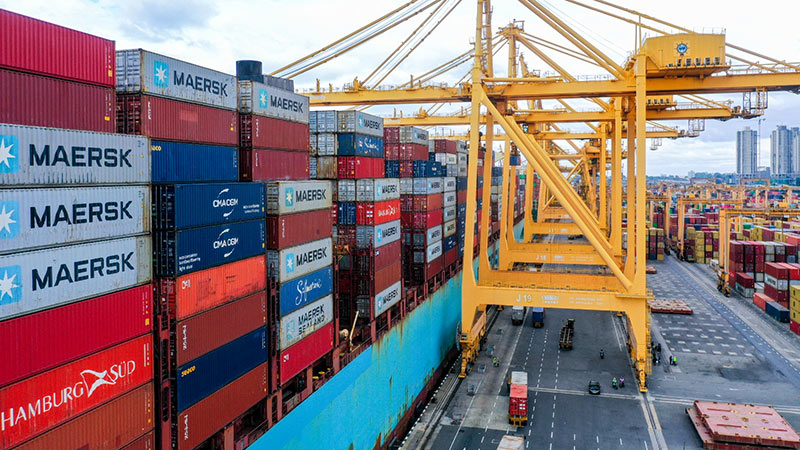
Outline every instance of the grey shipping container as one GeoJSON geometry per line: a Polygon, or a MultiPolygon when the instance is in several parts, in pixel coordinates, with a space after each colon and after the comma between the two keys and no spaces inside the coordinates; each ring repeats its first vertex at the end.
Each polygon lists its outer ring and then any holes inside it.
{"type": "Polygon", "coordinates": [[[418,179],[412,178],[400,178],[400,189],[401,195],[408,194],[414,194],[414,182],[418,179]]]}
{"type": "Polygon", "coordinates": [[[117,67],[117,92],[138,92],[233,110],[237,109],[237,82],[234,76],[141,49],[116,51],[117,67]]]}
{"type": "Polygon", "coordinates": [[[375,226],[356,226],[356,243],[357,247],[365,248],[371,246],[378,248],[396,241],[401,238],[401,221],[398,220],[375,226]]]}
{"type": "Polygon", "coordinates": [[[280,250],[269,250],[266,252],[269,271],[269,275],[281,283],[307,274],[332,264],[332,238],[322,239],[280,250]]]}
{"type": "Polygon", "coordinates": [[[451,207],[456,205],[457,201],[457,196],[455,191],[451,191],[453,192],[446,192],[443,194],[442,203],[443,207],[451,207]]]}
{"type": "Polygon", "coordinates": [[[6,187],[15,185],[90,184],[144,184],[150,182],[150,146],[147,138],[138,136],[5,124],[0,124],[0,185],[6,187]]]}
{"type": "Polygon", "coordinates": [[[239,112],[244,113],[250,113],[278,119],[309,124],[309,98],[290,91],[251,81],[239,81],[238,95],[239,99],[239,112]]]}
{"type": "Polygon", "coordinates": [[[319,155],[318,154],[318,148],[317,150],[318,144],[318,135],[314,133],[310,133],[309,136],[310,155],[315,156],[319,155]]]}
{"type": "Polygon", "coordinates": [[[310,129],[311,133],[324,133],[322,132],[330,133],[334,133],[338,131],[337,111],[333,110],[329,110],[325,111],[311,111],[309,119],[310,129]]]}
{"type": "Polygon", "coordinates": [[[333,319],[333,298],[331,294],[298,309],[280,318],[280,349],[284,350],[292,345],[309,336],[315,331],[330,323],[333,319]]]}
{"type": "Polygon", "coordinates": [[[150,199],[150,189],[144,186],[119,186],[111,187],[36,188],[32,189],[0,189],[0,254],[42,247],[147,233],[151,230],[150,199]]]}
{"type": "Polygon", "coordinates": [[[443,191],[446,192],[451,192],[456,191],[456,181],[455,177],[451,176],[450,176],[443,178],[443,191]]]}
{"type": "Polygon", "coordinates": [[[279,215],[330,208],[332,204],[331,181],[284,181],[268,182],[266,187],[267,207],[267,215],[279,215]]]}
{"type": "Polygon", "coordinates": [[[409,143],[429,146],[429,150],[431,150],[429,139],[429,132],[420,128],[407,126],[402,126],[404,127],[400,127],[399,135],[400,143],[409,143]]]}
{"type": "Polygon", "coordinates": [[[456,206],[450,206],[448,207],[443,208],[443,221],[447,222],[445,221],[455,220],[457,215],[456,212],[456,206]]]}
{"type": "Polygon", "coordinates": [[[152,250],[150,236],[116,239],[0,256],[0,278],[8,288],[0,291],[0,320],[80,300],[97,296],[149,282],[151,278],[152,250]]]}
{"type": "Polygon", "coordinates": [[[374,309],[376,318],[378,316],[399,302],[402,297],[402,282],[398,281],[375,296],[375,304],[374,309]]]}
{"type": "Polygon", "coordinates": [[[399,199],[400,195],[399,178],[379,178],[377,179],[360,179],[356,181],[356,201],[363,202],[376,202],[399,199]]]}
{"type": "Polygon", "coordinates": [[[330,133],[320,133],[316,134],[312,134],[316,139],[315,146],[318,156],[334,156],[337,154],[338,144],[338,140],[336,134],[330,133]]]}
{"type": "Polygon", "coordinates": [[[341,202],[352,202],[356,201],[356,180],[338,180],[337,185],[337,200],[341,202]]]}
{"type": "Polygon", "coordinates": [[[338,123],[338,127],[336,131],[342,133],[354,133],[377,137],[383,139],[384,133],[384,129],[383,118],[358,111],[338,111],[336,119],[338,123]]]}

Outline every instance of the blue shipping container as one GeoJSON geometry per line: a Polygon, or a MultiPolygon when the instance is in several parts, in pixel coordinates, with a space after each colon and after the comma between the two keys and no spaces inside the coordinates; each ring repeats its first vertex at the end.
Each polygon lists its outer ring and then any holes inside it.
{"type": "Polygon", "coordinates": [[[177,375],[177,400],[178,412],[183,411],[267,360],[267,338],[266,329],[261,327],[190,362],[178,368],[177,375]]]}
{"type": "Polygon", "coordinates": [[[777,302],[770,301],[766,303],[766,312],[769,316],[778,321],[784,323],[789,323],[789,310],[777,302]]]}
{"type": "Polygon", "coordinates": [[[509,157],[510,165],[513,166],[519,166],[520,164],[520,155],[510,155],[509,157]]]}
{"type": "Polygon", "coordinates": [[[468,181],[467,177],[456,177],[456,188],[458,191],[465,190],[467,189],[467,185],[468,181]]]}
{"type": "Polygon", "coordinates": [[[399,178],[400,170],[400,161],[385,161],[385,178],[399,178]]]}
{"type": "Polygon", "coordinates": [[[166,231],[156,232],[153,244],[156,264],[155,271],[156,275],[169,277],[181,275],[263,254],[265,250],[265,219],[176,231],[166,231]]]}
{"type": "Polygon", "coordinates": [[[445,252],[449,251],[453,249],[457,246],[457,237],[455,234],[444,238],[444,243],[443,247],[444,247],[443,251],[445,252]]]}
{"type": "Polygon", "coordinates": [[[338,134],[338,155],[343,156],[384,157],[384,144],[382,138],[351,133],[345,133],[343,134],[338,134]]]}
{"type": "Polygon", "coordinates": [[[503,168],[501,167],[492,167],[491,174],[492,177],[502,177],[503,172],[503,168]]]}
{"type": "Polygon", "coordinates": [[[265,191],[263,183],[216,183],[214,184],[193,184],[159,185],[153,187],[153,213],[155,229],[180,229],[224,223],[230,223],[253,219],[266,219],[265,202],[265,191]]]}
{"type": "Polygon", "coordinates": [[[151,141],[152,183],[205,182],[211,182],[238,181],[239,172],[238,167],[238,149],[234,147],[194,144],[160,141],[151,141]]]}
{"type": "Polygon", "coordinates": [[[337,223],[341,225],[356,225],[356,214],[357,208],[356,203],[352,202],[339,202],[337,205],[337,223]]]}
{"type": "Polygon", "coordinates": [[[327,267],[290,281],[282,283],[279,290],[280,300],[280,316],[283,316],[323,297],[333,292],[333,270],[331,265],[327,267]]]}

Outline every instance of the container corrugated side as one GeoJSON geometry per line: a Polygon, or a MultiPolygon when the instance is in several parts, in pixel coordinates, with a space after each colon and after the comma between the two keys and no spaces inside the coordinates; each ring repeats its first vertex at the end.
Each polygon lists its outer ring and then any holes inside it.
{"type": "Polygon", "coordinates": [[[152,187],[154,192],[153,205],[154,229],[179,229],[242,221],[254,219],[261,219],[265,217],[265,195],[263,183],[215,183],[213,184],[192,184],[160,185],[152,187]]]}
{"type": "Polygon", "coordinates": [[[154,425],[154,386],[148,383],[76,418],[16,448],[16,450],[45,450],[62,449],[113,450],[133,442],[152,429],[154,425]]]}
{"type": "MultiPolygon", "coordinates": [[[[240,175],[240,181],[295,180],[307,180],[311,174],[310,168],[311,164],[309,154],[305,152],[264,149],[240,149],[239,153],[240,175]]],[[[317,174],[321,173],[318,163],[317,174]]]]}
{"type": "Polygon", "coordinates": [[[317,360],[333,349],[334,339],[334,324],[330,323],[301,341],[285,350],[280,353],[280,375],[282,380],[288,380],[310,366],[317,360]]]}
{"type": "Polygon", "coordinates": [[[309,127],[305,124],[293,122],[251,114],[240,114],[240,147],[246,149],[256,148],[289,150],[300,151],[308,153],[310,148],[309,127]]]}
{"type": "Polygon", "coordinates": [[[0,96],[3,100],[3,106],[0,110],[0,123],[10,123],[33,126],[52,127],[110,133],[115,132],[114,109],[115,94],[113,88],[109,88],[0,69],[0,96]]]}
{"type": "Polygon", "coordinates": [[[188,450],[193,449],[238,417],[254,405],[266,397],[268,387],[267,383],[268,369],[268,364],[261,364],[214,393],[203,399],[179,414],[173,442],[177,442],[177,450],[188,450]]]}
{"type": "Polygon", "coordinates": [[[331,181],[281,181],[279,182],[268,182],[266,187],[267,209],[267,214],[276,215],[289,214],[320,209],[328,209],[332,206],[331,181]]]}
{"type": "Polygon", "coordinates": [[[318,210],[277,216],[273,215],[267,216],[267,249],[276,250],[301,244],[310,240],[316,240],[331,236],[332,230],[332,218],[329,209],[322,209],[318,210]]]}
{"type": "Polygon", "coordinates": [[[358,111],[338,111],[336,115],[336,119],[338,123],[338,128],[336,131],[340,133],[357,133],[377,137],[383,139],[384,129],[383,118],[358,111]]]}
{"type": "Polygon", "coordinates": [[[151,145],[152,171],[152,183],[210,182],[238,181],[239,173],[239,153],[236,147],[196,144],[162,141],[152,141],[151,145]]]}
{"type": "Polygon", "coordinates": [[[154,239],[155,273],[160,276],[177,276],[255,256],[265,251],[265,222],[261,219],[242,222],[181,230],[172,232],[162,231],[156,232],[154,239]]]}
{"type": "Polygon", "coordinates": [[[167,321],[171,318],[181,320],[203,311],[210,309],[237,298],[243,297],[266,288],[266,266],[265,259],[262,255],[181,276],[173,279],[163,278],[158,280],[157,293],[161,311],[168,314],[167,321]]]}
{"type": "Polygon", "coordinates": [[[260,291],[247,297],[234,301],[179,322],[176,325],[175,360],[177,365],[181,366],[258,328],[266,326],[266,291],[260,291]]]}
{"type": "Polygon", "coordinates": [[[151,283],[133,288],[0,322],[0,374],[0,387],[38,373],[45,371],[103,349],[151,332],[153,328],[153,292],[151,283]]]}
{"type": "Polygon", "coordinates": [[[152,256],[150,236],[117,239],[0,256],[0,278],[10,280],[10,289],[3,291],[0,307],[0,319],[4,320],[12,317],[135,286],[150,281],[152,256]]]}
{"type": "Polygon", "coordinates": [[[121,449],[122,450],[155,450],[156,448],[155,430],[152,430],[121,449]]]}
{"type": "Polygon", "coordinates": [[[267,250],[267,262],[270,276],[280,282],[284,282],[307,274],[332,264],[332,238],[325,238],[278,251],[274,250],[267,250]]]}
{"type": "Polygon", "coordinates": [[[280,284],[279,293],[280,316],[284,316],[319,299],[332,293],[333,291],[333,268],[330,266],[324,268],[287,282],[280,284]]]}
{"type": "MultiPolygon", "coordinates": [[[[400,198],[400,182],[398,178],[380,178],[376,179],[362,179],[356,180],[356,198],[348,201],[369,202],[377,202],[389,200],[396,200],[400,198]]],[[[353,181],[351,180],[340,180],[343,181],[353,181]]]]}
{"type": "Polygon", "coordinates": [[[358,247],[367,247],[372,246],[378,248],[399,240],[401,237],[401,222],[398,220],[375,226],[357,226],[356,231],[356,243],[358,247]]]}
{"type": "Polygon", "coordinates": [[[0,146],[11,156],[0,159],[0,183],[5,187],[17,185],[114,184],[148,183],[150,179],[150,150],[147,138],[138,136],[26,126],[0,123],[0,146]]]}
{"type": "Polygon", "coordinates": [[[310,303],[280,318],[279,348],[283,350],[306,338],[329,323],[333,321],[333,299],[332,295],[328,295],[320,299],[310,303]]]}
{"type": "Polygon", "coordinates": [[[115,81],[115,47],[113,41],[8,11],[0,9],[0,67],[113,88],[115,81]]]}
{"type": "Polygon", "coordinates": [[[309,123],[309,98],[286,90],[251,81],[239,81],[239,112],[244,113],[251,113],[279,119],[307,124],[309,123]]]}
{"type": "Polygon", "coordinates": [[[0,433],[4,447],[7,449],[65,422],[107,401],[117,397],[153,379],[152,356],[152,336],[146,335],[6,387],[0,390],[0,417],[4,426],[0,433]]]}
{"type": "Polygon", "coordinates": [[[378,316],[392,307],[402,299],[402,281],[397,281],[397,282],[375,295],[374,314],[376,318],[378,316]]]}
{"type": "Polygon", "coordinates": [[[234,76],[141,49],[117,50],[117,66],[116,87],[119,92],[143,92],[153,95],[228,109],[237,109],[237,82],[234,76]]]}
{"type": "Polygon", "coordinates": [[[90,240],[141,234],[150,232],[150,189],[146,187],[132,186],[93,187],[42,189],[5,189],[0,191],[0,218],[7,217],[8,224],[4,221],[0,223],[0,254],[48,246],[61,245],[90,240]]]}
{"type": "Polygon", "coordinates": [[[177,405],[178,413],[185,410],[242,375],[263,363],[267,360],[267,334],[265,328],[259,328],[224,345],[188,363],[178,367],[176,385],[177,405]]]}

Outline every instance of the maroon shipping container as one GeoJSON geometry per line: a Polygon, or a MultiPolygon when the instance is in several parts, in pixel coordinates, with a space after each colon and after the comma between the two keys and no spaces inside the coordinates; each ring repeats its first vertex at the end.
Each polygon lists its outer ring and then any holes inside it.
{"type": "Polygon", "coordinates": [[[358,272],[358,278],[348,277],[339,277],[339,292],[357,295],[361,295],[374,296],[398,281],[402,280],[402,264],[400,255],[396,255],[394,262],[390,263],[387,267],[377,270],[367,267],[362,267],[363,272],[358,272]]]}
{"type": "Polygon", "coordinates": [[[0,69],[0,123],[8,123],[24,125],[61,128],[112,133],[116,131],[114,119],[115,97],[114,89],[0,69]]]}
{"type": "Polygon", "coordinates": [[[440,209],[442,208],[442,194],[436,193],[438,194],[422,195],[413,195],[413,212],[423,212],[440,209]]]}
{"type": "Polygon", "coordinates": [[[458,249],[457,247],[445,252],[444,257],[444,266],[448,266],[452,264],[457,261],[458,255],[458,249]]]}
{"type": "Polygon", "coordinates": [[[155,439],[155,432],[151,431],[133,442],[122,448],[121,450],[153,450],[156,448],[155,439]]]}
{"type": "Polygon", "coordinates": [[[0,387],[134,338],[152,332],[153,295],[152,284],[137,287],[0,322],[0,387]]]}
{"type": "Polygon", "coordinates": [[[456,141],[444,139],[435,139],[434,142],[434,151],[437,153],[444,153],[457,154],[457,146],[456,141]]]}
{"type": "Polygon", "coordinates": [[[177,323],[175,331],[175,357],[178,367],[258,328],[266,325],[266,291],[261,291],[246,297],[226,304],[183,321],[177,323]]]}
{"type": "Polygon", "coordinates": [[[249,114],[241,114],[240,119],[240,148],[249,148],[276,149],[310,152],[309,135],[309,125],[249,114]]]}
{"type": "Polygon", "coordinates": [[[429,263],[413,263],[409,265],[408,274],[406,281],[408,285],[416,285],[423,284],[437,275],[442,272],[443,266],[444,258],[440,257],[429,263]]]}
{"type": "Polygon", "coordinates": [[[345,245],[355,247],[356,245],[356,225],[337,225],[337,234],[336,245],[345,246],[345,245]]]}
{"type": "Polygon", "coordinates": [[[364,202],[357,203],[356,218],[357,225],[379,225],[400,219],[400,199],[372,203],[364,202]]]}
{"type": "Polygon", "coordinates": [[[442,209],[434,210],[426,212],[401,212],[401,227],[406,228],[427,229],[433,226],[442,224],[442,209]]]}
{"type": "Polygon", "coordinates": [[[309,153],[304,152],[263,149],[239,149],[239,175],[240,181],[278,180],[309,180],[309,153]]]}
{"type": "Polygon", "coordinates": [[[271,250],[277,250],[332,236],[332,223],[331,210],[326,209],[279,216],[267,216],[267,248],[271,250]]]}
{"type": "Polygon", "coordinates": [[[384,127],[384,139],[385,143],[399,143],[399,127],[384,127]]]}
{"type": "Polygon", "coordinates": [[[64,27],[0,9],[0,67],[113,88],[115,87],[115,42],[64,27]]]}
{"type": "Polygon", "coordinates": [[[16,448],[15,450],[50,450],[57,449],[114,450],[133,442],[154,428],[154,388],[152,383],[148,383],[76,418],[16,448]]]}
{"type": "Polygon", "coordinates": [[[227,145],[238,145],[238,113],[235,111],[141,94],[117,95],[117,130],[121,133],[143,135],[156,139],[197,143],[227,145]]]}
{"type": "Polygon", "coordinates": [[[310,366],[328,352],[333,349],[333,343],[334,323],[329,323],[309,336],[296,343],[280,353],[280,377],[282,381],[287,381],[302,371],[310,366]]]}
{"type": "Polygon", "coordinates": [[[384,160],[398,160],[399,158],[400,144],[392,143],[390,144],[385,142],[384,147],[384,160]]]}
{"type": "Polygon", "coordinates": [[[374,253],[374,256],[371,266],[378,270],[385,268],[393,262],[401,260],[401,241],[399,240],[370,251],[374,253]]]}
{"type": "MultiPolygon", "coordinates": [[[[257,403],[265,398],[267,394],[267,362],[253,369],[184,411],[179,416],[177,421],[174,439],[179,450],[194,448],[213,435],[257,403]]],[[[162,430],[171,429],[162,424],[162,430]]]]}
{"type": "Polygon", "coordinates": [[[399,166],[399,178],[413,178],[414,174],[413,165],[413,161],[407,160],[401,160],[399,166]]]}
{"type": "Polygon", "coordinates": [[[400,144],[399,159],[403,161],[409,161],[420,160],[427,161],[429,157],[428,154],[428,146],[419,144],[400,144]]]}
{"type": "Polygon", "coordinates": [[[459,190],[461,191],[457,191],[457,204],[466,204],[467,200],[467,190],[459,190]]]}
{"type": "Polygon", "coordinates": [[[338,177],[346,179],[371,178],[380,178],[384,177],[385,171],[384,158],[358,157],[344,157],[340,156],[337,161],[338,167],[338,177]]]}

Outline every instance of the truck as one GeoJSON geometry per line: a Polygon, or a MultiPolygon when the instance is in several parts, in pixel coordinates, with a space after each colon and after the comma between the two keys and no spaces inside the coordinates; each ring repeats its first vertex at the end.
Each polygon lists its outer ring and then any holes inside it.
{"type": "Polygon", "coordinates": [[[506,435],[502,437],[502,438],[496,450],[523,450],[524,448],[525,438],[522,436],[516,436],[506,435]]]}
{"type": "Polygon", "coordinates": [[[528,376],[527,372],[519,371],[512,371],[507,379],[507,387],[510,393],[510,387],[514,384],[519,385],[523,385],[527,386],[528,382],[528,376]]]}
{"type": "Polygon", "coordinates": [[[513,325],[519,325],[523,323],[525,310],[523,306],[512,306],[512,316],[511,320],[513,325]]]}
{"type": "Polygon", "coordinates": [[[545,311],[543,307],[532,307],[532,323],[534,328],[539,328],[543,327],[545,311]]]}
{"type": "Polygon", "coordinates": [[[527,426],[528,418],[528,386],[524,385],[512,384],[510,388],[509,399],[509,411],[508,416],[510,424],[519,427],[527,426]]]}
{"type": "Polygon", "coordinates": [[[569,319],[562,325],[559,338],[559,348],[568,350],[572,349],[573,344],[574,328],[574,319],[569,319]]]}

